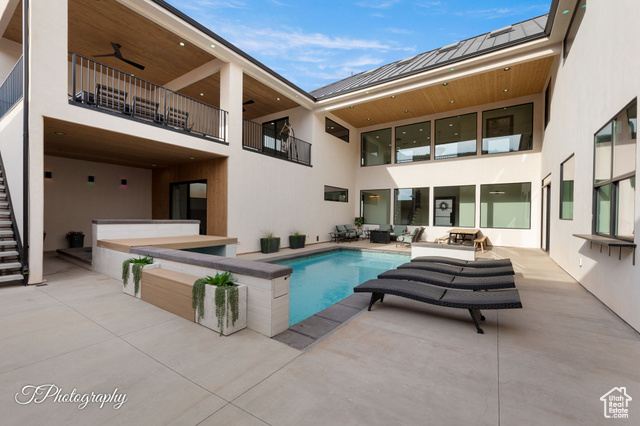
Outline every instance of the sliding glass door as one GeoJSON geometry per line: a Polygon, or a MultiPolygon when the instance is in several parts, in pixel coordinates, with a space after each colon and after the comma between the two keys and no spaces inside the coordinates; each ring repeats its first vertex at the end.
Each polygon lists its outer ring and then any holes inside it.
{"type": "Polygon", "coordinates": [[[200,220],[200,234],[204,236],[207,232],[207,180],[202,180],[198,181],[184,182],[170,184],[170,219],[187,219],[200,220]]]}

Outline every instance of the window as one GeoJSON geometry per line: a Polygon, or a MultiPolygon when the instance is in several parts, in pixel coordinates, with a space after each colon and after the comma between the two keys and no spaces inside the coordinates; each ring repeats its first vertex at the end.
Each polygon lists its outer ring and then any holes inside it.
{"type": "Polygon", "coordinates": [[[545,90],[545,99],[544,97],[545,105],[545,110],[544,125],[545,129],[546,129],[550,121],[551,115],[550,116],[551,98],[551,80],[549,80],[549,82],[545,90]]]}
{"type": "Polygon", "coordinates": [[[288,126],[288,117],[282,118],[263,123],[263,152],[268,153],[269,155],[288,158],[288,155],[282,144],[282,138],[288,136],[289,131],[288,126]]]}
{"type": "Polygon", "coordinates": [[[348,202],[348,191],[347,189],[330,186],[324,185],[324,201],[348,202]]]}
{"type": "Polygon", "coordinates": [[[613,238],[619,238],[633,241],[635,233],[634,221],[636,154],[637,120],[637,100],[634,100],[599,131],[594,135],[594,217],[593,232],[599,234],[613,238]]]}
{"type": "Polygon", "coordinates": [[[434,226],[449,226],[472,227],[475,225],[475,185],[462,186],[440,187],[434,188],[434,226]]]}
{"type": "Polygon", "coordinates": [[[561,180],[560,197],[560,219],[573,220],[574,183],[575,158],[572,154],[566,161],[561,164],[560,176],[561,180]]]}
{"type": "Polygon", "coordinates": [[[200,221],[199,233],[202,235],[207,235],[207,180],[197,180],[199,181],[179,182],[170,183],[170,219],[192,219],[200,221]]]}
{"type": "Polygon", "coordinates": [[[493,184],[481,185],[481,207],[480,211],[481,219],[481,227],[487,228],[530,229],[531,199],[531,183],[512,183],[510,184],[493,184]]]}
{"type": "Polygon", "coordinates": [[[390,164],[391,162],[391,128],[362,133],[361,137],[361,166],[367,166],[390,164]]]}
{"type": "Polygon", "coordinates": [[[339,124],[328,118],[325,118],[325,131],[333,136],[346,142],[349,142],[349,130],[345,127],[339,124]]]}
{"type": "Polygon", "coordinates": [[[580,0],[576,2],[576,8],[574,11],[572,19],[567,33],[563,41],[563,57],[566,59],[570,51],[575,39],[581,23],[583,19],[586,12],[586,0],[580,0]]]}
{"type": "Polygon", "coordinates": [[[364,217],[364,223],[371,224],[390,224],[390,189],[386,189],[382,190],[361,190],[361,216],[364,217]]]}
{"type": "Polygon", "coordinates": [[[477,151],[477,114],[474,113],[465,115],[436,120],[435,125],[435,159],[439,159],[460,157],[472,155],[476,155],[477,151]]]}
{"type": "Polygon", "coordinates": [[[482,154],[489,154],[530,150],[532,149],[533,116],[533,103],[497,109],[483,112],[483,129],[482,154]]]}
{"type": "Polygon", "coordinates": [[[423,226],[428,226],[429,208],[429,188],[410,188],[406,189],[395,189],[394,212],[394,219],[393,224],[398,225],[423,226]]]}
{"type": "Polygon", "coordinates": [[[395,131],[396,143],[395,147],[396,151],[396,163],[402,163],[422,161],[430,159],[431,143],[431,122],[423,122],[404,126],[396,127],[395,131]]]}

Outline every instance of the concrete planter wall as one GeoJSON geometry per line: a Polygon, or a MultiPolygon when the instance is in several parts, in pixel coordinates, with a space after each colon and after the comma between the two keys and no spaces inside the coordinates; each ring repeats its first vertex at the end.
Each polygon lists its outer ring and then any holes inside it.
{"type": "MultiPolygon", "coordinates": [[[[215,300],[215,296],[216,286],[210,285],[206,285],[204,299],[204,317],[198,322],[198,310],[196,310],[195,317],[196,322],[219,333],[218,323],[218,319],[216,315],[215,300]]],[[[229,324],[227,327],[227,317],[223,319],[223,335],[227,336],[247,327],[247,285],[238,284],[239,308],[239,314],[234,326],[229,318],[229,324]]],[[[231,316],[228,311],[227,316],[231,316]]]]}
{"type": "MultiPolygon", "coordinates": [[[[135,293],[135,284],[133,280],[132,268],[133,264],[129,264],[129,278],[128,283],[125,287],[123,284],[123,292],[134,297],[141,298],[142,286],[141,282],[137,293],[135,293]]],[[[143,270],[153,269],[160,268],[160,262],[154,261],[152,264],[144,265],[143,270]]]]}

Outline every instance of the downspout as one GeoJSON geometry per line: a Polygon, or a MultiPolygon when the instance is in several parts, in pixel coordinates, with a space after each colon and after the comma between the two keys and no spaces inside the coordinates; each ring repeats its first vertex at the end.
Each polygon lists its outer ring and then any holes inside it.
{"type": "Polygon", "coordinates": [[[28,285],[29,265],[29,192],[29,95],[29,28],[29,0],[22,0],[23,10],[22,9],[23,23],[23,64],[24,68],[23,89],[23,245],[22,270],[24,277],[24,285],[28,285]]]}

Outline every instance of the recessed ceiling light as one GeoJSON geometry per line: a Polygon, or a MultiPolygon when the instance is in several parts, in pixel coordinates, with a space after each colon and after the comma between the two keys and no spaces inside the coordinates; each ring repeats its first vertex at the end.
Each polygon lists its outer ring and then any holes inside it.
{"type": "Polygon", "coordinates": [[[185,46],[185,43],[183,42],[179,42],[179,45],[183,47],[185,46]]]}
{"type": "Polygon", "coordinates": [[[456,102],[453,100],[450,101],[451,105],[452,104],[456,102]]]}
{"type": "Polygon", "coordinates": [[[504,89],[503,92],[507,92],[510,90],[508,89],[504,89]]]}
{"type": "Polygon", "coordinates": [[[367,118],[367,121],[371,121],[371,118],[367,118]]]}
{"type": "Polygon", "coordinates": [[[215,48],[215,45],[213,44],[210,45],[211,48],[215,48]]]}
{"type": "Polygon", "coordinates": [[[445,82],[441,85],[446,86],[448,86],[448,84],[449,83],[445,82]]]}
{"type": "Polygon", "coordinates": [[[53,132],[58,135],[64,135],[62,136],[66,135],[66,133],[58,131],[55,131],[57,132],[53,132]]]}
{"type": "Polygon", "coordinates": [[[280,100],[279,96],[278,98],[276,98],[277,101],[281,101],[280,100]]]}
{"type": "Polygon", "coordinates": [[[561,13],[564,14],[566,14],[570,12],[570,10],[565,10],[561,13]]]}
{"type": "Polygon", "coordinates": [[[152,167],[156,167],[156,164],[152,164],[152,167]]]}
{"type": "Polygon", "coordinates": [[[452,127],[453,125],[454,124],[449,124],[449,127],[452,127]]]}
{"type": "Polygon", "coordinates": [[[505,66],[504,71],[509,71],[510,69],[510,67],[506,67],[505,66]]]}
{"type": "Polygon", "coordinates": [[[354,106],[350,106],[350,109],[354,109],[354,106]]]}
{"type": "Polygon", "coordinates": [[[408,113],[410,111],[406,110],[405,109],[404,113],[408,113]]]}
{"type": "Polygon", "coordinates": [[[196,159],[193,157],[188,158],[191,160],[192,160],[196,159]]]}
{"type": "Polygon", "coordinates": [[[133,74],[129,74],[133,77],[135,77],[135,75],[133,74]]]}
{"type": "Polygon", "coordinates": [[[204,93],[200,93],[200,96],[204,96],[204,93]]]}
{"type": "Polygon", "coordinates": [[[391,99],[395,99],[396,97],[397,96],[393,95],[392,94],[391,99]]]}
{"type": "Polygon", "coordinates": [[[452,67],[452,68],[449,69],[452,71],[454,71],[456,69],[452,67]]]}

